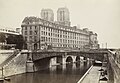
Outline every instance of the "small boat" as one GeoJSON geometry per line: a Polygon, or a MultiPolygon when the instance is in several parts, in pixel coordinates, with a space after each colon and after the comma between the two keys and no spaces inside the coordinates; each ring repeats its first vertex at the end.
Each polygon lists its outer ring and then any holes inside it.
{"type": "Polygon", "coordinates": [[[4,80],[9,81],[10,81],[10,78],[4,78],[4,80]]]}

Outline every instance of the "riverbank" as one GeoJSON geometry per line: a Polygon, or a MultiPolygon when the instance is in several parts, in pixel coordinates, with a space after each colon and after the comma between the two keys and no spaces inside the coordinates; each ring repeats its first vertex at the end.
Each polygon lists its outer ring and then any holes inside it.
{"type": "Polygon", "coordinates": [[[83,76],[77,83],[107,83],[107,81],[100,81],[99,79],[101,78],[100,71],[98,71],[102,68],[99,66],[91,66],[88,70],[83,76]]]}

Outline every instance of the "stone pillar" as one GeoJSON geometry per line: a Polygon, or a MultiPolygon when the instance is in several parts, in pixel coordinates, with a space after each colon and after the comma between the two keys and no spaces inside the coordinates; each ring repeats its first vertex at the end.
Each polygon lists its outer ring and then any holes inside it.
{"type": "Polygon", "coordinates": [[[51,67],[57,65],[57,57],[54,57],[50,59],[50,63],[49,67],[51,67]]]}
{"type": "Polygon", "coordinates": [[[66,70],[66,59],[67,55],[68,54],[62,56],[62,65],[63,63],[62,69],[65,70],[66,70]]]}
{"type": "Polygon", "coordinates": [[[66,64],[66,59],[67,55],[63,55],[62,58],[62,64],[66,64]]]}
{"type": "Polygon", "coordinates": [[[63,56],[62,54],[62,64],[66,64],[66,60],[67,54],[66,52],[63,56]]]}
{"type": "Polygon", "coordinates": [[[62,64],[62,56],[57,56],[56,59],[56,63],[58,64],[62,64]]]}
{"type": "Polygon", "coordinates": [[[76,62],[76,56],[72,56],[71,54],[73,61],[74,62],[76,62]]]}
{"type": "Polygon", "coordinates": [[[34,72],[34,65],[32,57],[32,52],[30,51],[27,55],[27,57],[26,68],[26,72],[34,72]]]}

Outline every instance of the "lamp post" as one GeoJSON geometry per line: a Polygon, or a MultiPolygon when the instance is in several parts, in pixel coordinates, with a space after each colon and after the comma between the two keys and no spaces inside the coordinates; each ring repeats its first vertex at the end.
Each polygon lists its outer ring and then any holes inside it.
{"type": "Polygon", "coordinates": [[[107,48],[107,42],[106,44],[106,50],[107,48]]]}

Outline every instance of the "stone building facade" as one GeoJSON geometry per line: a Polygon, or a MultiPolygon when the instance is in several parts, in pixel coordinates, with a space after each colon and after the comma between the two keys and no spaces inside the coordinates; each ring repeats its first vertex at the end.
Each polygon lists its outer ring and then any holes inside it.
{"type": "MultiPolygon", "coordinates": [[[[89,48],[92,46],[90,46],[91,44],[90,39],[93,39],[89,37],[92,35],[90,35],[90,31],[85,29],[78,29],[75,25],[74,27],[70,26],[69,12],[68,9],[64,8],[59,8],[57,12],[58,16],[57,18],[57,22],[50,21],[45,18],[46,19],[40,19],[42,18],[31,16],[33,17],[25,17],[25,18],[22,23],[21,28],[22,26],[22,34],[26,42],[26,43],[25,47],[26,46],[28,50],[43,49],[48,47],[49,46],[53,48],[56,48],[77,49],[89,48]],[[62,14],[61,14],[62,16],[59,15],[60,11],[61,13],[61,10],[63,14],[63,9],[64,10],[65,16],[62,14]],[[60,22],[64,22],[68,24],[63,24],[60,22]],[[66,12],[68,13],[65,13],[66,12]]],[[[43,18],[42,15],[41,17],[43,18]]],[[[97,42],[96,44],[98,44],[97,42]]],[[[43,13],[43,10],[42,11],[43,13]]],[[[96,36],[97,38],[97,35],[96,36]]]]}

